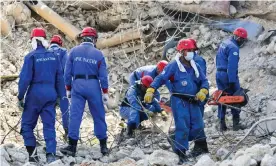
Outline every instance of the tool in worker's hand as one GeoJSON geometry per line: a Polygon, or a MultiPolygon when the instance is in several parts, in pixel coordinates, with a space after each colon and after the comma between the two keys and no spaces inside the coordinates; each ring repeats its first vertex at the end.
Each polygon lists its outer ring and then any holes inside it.
{"type": "Polygon", "coordinates": [[[170,101],[168,98],[162,97],[159,103],[161,108],[166,112],[171,112],[170,101]]]}
{"type": "Polygon", "coordinates": [[[249,99],[248,98],[247,94],[246,93],[250,90],[240,88],[238,91],[237,91],[232,95],[222,90],[216,90],[211,96],[208,101],[208,105],[215,105],[224,104],[237,107],[239,108],[246,105],[247,104],[249,99]]]}

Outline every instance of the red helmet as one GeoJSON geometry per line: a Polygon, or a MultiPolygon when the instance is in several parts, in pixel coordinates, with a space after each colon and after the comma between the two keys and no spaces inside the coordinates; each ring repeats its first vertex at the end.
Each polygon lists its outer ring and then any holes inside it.
{"type": "Polygon", "coordinates": [[[98,37],[96,29],[95,29],[91,27],[87,27],[82,30],[81,37],[90,36],[97,38],[98,37]]]}
{"type": "Polygon", "coordinates": [[[149,86],[150,88],[150,84],[153,82],[153,78],[151,76],[145,75],[147,76],[143,76],[141,79],[141,82],[144,86],[148,88],[149,86]]]}
{"type": "Polygon", "coordinates": [[[46,38],[46,34],[44,29],[42,28],[34,28],[32,31],[31,35],[31,39],[34,37],[42,37],[46,38]]]}
{"type": "Polygon", "coordinates": [[[193,42],[189,39],[183,39],[179,41],[177,47],[176,46],[177,51],[182,52],[180,51],[191,49],[195,49],[196,47],[193,42]]]}
{"type": "Polygon", "coordinates": [[[240,27],[236,29],[235,29],[233,33],[235,35],[242,38],[246,39],[247,37],[247,33],[246,29],[245,29],[241,27],[240,27]]]}
{"type": "Polygon", "coordinates": [[[192,41],[195,47],[195,50],[198,50],[198,48],[195,40],[191,38],[188,39],[191,41],[192,41]]]}
{"type": "Polygon", "coordinates": [[[162,72],[164,68],[165,68],[168,63],[167,61],[163,60],[157,63],[157,68],[158,72],[162,72]]]}
{"type": "Polygon", "coordinates": [[[62,40],[60,36],[59,35],[55,35],[51,38],[50,43],[55,43],[61,46],[62,46],[62,40]]]}

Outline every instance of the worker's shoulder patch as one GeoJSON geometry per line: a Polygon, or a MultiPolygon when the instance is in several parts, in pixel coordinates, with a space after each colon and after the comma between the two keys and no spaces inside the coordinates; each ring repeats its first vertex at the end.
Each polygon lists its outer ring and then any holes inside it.
{"type": "Polygon", "coordinates": [[[237,56],[238,54],[238,52],[232,52],[234,53],[232,54],[237,56]]]}

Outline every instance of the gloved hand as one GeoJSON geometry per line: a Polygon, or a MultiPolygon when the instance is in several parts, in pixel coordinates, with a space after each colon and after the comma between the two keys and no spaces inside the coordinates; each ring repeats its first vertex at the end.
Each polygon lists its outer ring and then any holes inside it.
{"type": "Polygon", "coordinates": [[[108,94],[106,93],[105,92],[102,96],[102,98],[104,105],[107,105],[109,98],[108,94]]]}
{"type": "Polygon", "coordinates": [[[121,123],[120,121],[119,126],[121,126],[123,128],[127,128],[127,126],[124,119],[121,119],[121,123]]]}
{"type": "Polygon", "coordinates": [[[207,93],[208,95],[208,90],[204,88],[202,88],[196,95],[196,100],[200,100],[202,103],[206,98],[207,93]]]}
{"type": "Polygon", "coordinates": [[[235,88],[235,83],[229,83],[228,90],[229,88],[229,90],[234,92],[235,88]]]}
{"type": "Polygon", "coordinates": [[[153,117],[154,113],[153,112],[148,110],[149,109],[144,109],[144,111],[147,115],[149,117],[153,117]]]}
{"type": "Polygon", "coordinates": [[[144,98],[145,103],[151,103],[154,95],[155,89],[151,88],[148,88],[144,97],[144,98]]]}
{"type": "Polygon", "coordinates": [[[19,109],[24,109],[24,100],[22,99],[20,100],[18,100],[17,104],[19,109]]]}
{"type": "Polygon", "coordinates": [[[165,121],[169,120],[168,119],[168,116],[166,112],[164,111],[162,111],[161,114],[162,119],[165,121]]]}
{"type": "Polygon", "coordinates": [[[70,104],[71,102],[71,91],[70,90],[66,90],[66,95],[69,102],[70,104]]]}

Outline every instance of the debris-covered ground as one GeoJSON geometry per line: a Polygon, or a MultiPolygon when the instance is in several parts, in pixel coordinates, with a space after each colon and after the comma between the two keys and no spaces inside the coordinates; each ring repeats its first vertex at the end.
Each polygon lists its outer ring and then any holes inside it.
{"type": "MultiPolygon", "coordinates": [[[[161,59],[165,43],[174,38],[192,37],[196,39],[202,55],[206,60],[208,65],[208,76],[211,86],[210,93],[216,88],[215,77],[215,62],[216,50],[220,42],[230,36],[228,32],[209,26],[208,21],[222,22],[227,16],[211,17],[207,15],[196,15],[192,13],[181,12],[177,9],[173,11],[166,8],[166,2],[137,1],[131,2],[106,2],[102,3],[73,1],[44,1],[48,6],[73,25],[80,29],[86,26],[96,27],[99,32],[99,38],[109,38],[115,35],[120,35],[131,29],[139,29],[142,37],[111,47],[102,49],[107,59],[109,73],[110,95],[112,99],[108,105],[106,117],[108,128],[110,154],[104,157],[100,152],[97,139],[93,134],[93,123],[89,111],[85,113],[81,128],[81,139],[79,143],[78,152],[75,158],[62,156],[61,152],[57,152],[59,160],[51,165],[71,165],[94,166],[110,165],[114,166],[121,165],[137,165],[141,166],[152,165],[176,165],[178,158],[173,152],[167,140],[168,130],[174,125],[171,117],[164,123],[158,115],[150,121],[145,122],[146,130],[137,130],[135,139],[125,139],[122,129],[119,125],[118,106],[128,85],[127,80],[129,73],[141,66],[154,64],[161,59]]],[[[240,51],[239,74],[241,86],[250,90],[248,94],[250,99],[249,103],[241,113],[242,122],[249,127],[245,130],[235,132],[230,130],[222,134],[217,129],[217,106],[207,106],[205,110],[205,128],[210,154],[196,158],[190,158],[191,163],[187,165],[210,166],[216,165],[221,166],[276,166],[276,120],[263,121],[250,130],[250,127],[259,120],[276,117],[276,32],[268,32],[276,29],[276,22],[269,18],[275,7],[276,3],[272,1],[263,1],[255,2],[241,1],[232,4],[230,8],[231,17],[254,22],[264,27],[264,31],[256,37],[256,40],[250,40],[240,51]],[[254,9],[261,9],[267,12],[265,16],[264,12],[254,9]],[[230,154],[227,160],[223,159],[230,154]],[[244,137],[249,132],[248,136],[244,137]]],[[[56,34],[60,34],[64,40],[64,47],[70,50],[76,43],[61,31],[32,11],[22,3],[1,2],[1,14],[9,23],[12,32],[5,37],[1,36],[1,76],[19,75],[24,56],[31,50],[31,45],[29,40],[31,29],[38,26],[47,29],[47,39],[56,34]]],[[[27,155],[20,132],[21,111],[17,109],[17,89],[18,79],[12,81],[2,80],[0,98],[1,109],[0,114],[1,122],[1,165],[7,165],[21,166],[28,161],[27,155]]],[[[43,165],[45,161],[44,142],[41,123],[39,119],[38,127],[34,130],[37,138],[39,156],[43,165]]],[[[59,107],[56,125],[58,149],[66,144],[64,139],[59,107]]],[[[175,54],[174,49],[169,49],[167,53],[168,59],[172,59],[175,54]]],[[[227,119],[227,124],[231,130],[232,120],[230,110],[227,119]]],[[[185,3],[192,5],[200,5],[204,3],[200,1],[189,1],[185,3]]],[[[161,91],[162,96],[169,96],[165,87],[161,91]]],[[[180,3],[172,0],[170,3],[180,3]]]]}

